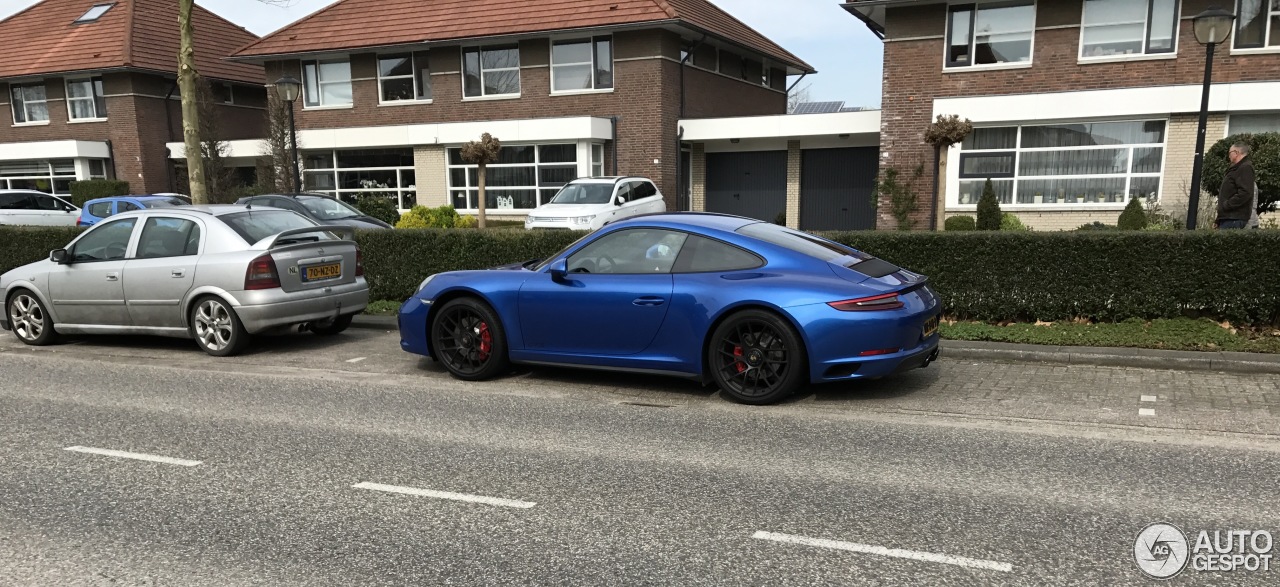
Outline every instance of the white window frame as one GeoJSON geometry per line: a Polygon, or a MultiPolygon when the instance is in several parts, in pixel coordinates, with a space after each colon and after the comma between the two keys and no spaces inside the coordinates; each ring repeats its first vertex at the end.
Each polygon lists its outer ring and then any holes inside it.
{"type": "Polygon", "coordinates": [[[590,148],[590,175],[593,177],[603,177],[605,166],[605,147],[603,143],[591,143],[590,148]]]}
{"type": "Polygon", "coordinates": [[[1011,182],[1011,201],[1007,203],[1001,202],[1001,208],[1012,210],[1054,211],[1089,210],[1121,210],[1127,205],[1134,178],[1158,178],[1155,201],[1161,198],[1166,174],[1169,149],[1169,127],[1167,119],[1134,119],[1130,120],[1100,120],[1045,122],[1030,124],[1017,124],[989,125],[995,128],[1017,127],[1014,148],[1003,148],[963,150],[962,143],[956,145],[953,152],[956,186],[956,192],[947,194],[947,210],[972,211],[977,209],[977,201],[960,203],[961,183],[969,181],[985,181],[981,178],[969,178],[961,177],[963,170],[961,156],[971,154],[995,154],[1012,153],[1014,157],[1012,176],[990,177],[992,183],[1011,182]],[[1160,122],[1165,125],[1163,143],[1129,143],[1118,145],[1093,145],[1074,147],[1046,147],[1022,148],[1023,128],[1030,126],[1051,126],[1057,124],[1085,124],[1106,122],[1140,123],[1160,122]],[[1021,153],[1098,150],[1123,148],[1128,150],[1128,168],[1124,173],[1077,175],[1047,175],[1023,176],[1020,171],[1021,153]],[[1017,202],[1019,181],[1030,181],[1072,179],[1083,178],[1124,178],[1126,199],[1119,202],[1084,201],[1039,203],[1033,202],[1023,203],[1017,202]],[[1133,172],[1133,150],[1144,148],[1162,148],[1160,172],[1133,172]]]}
{"type": "Polygon", "coordinates": [[[100,3],[93,6],[73,22],[73,24],[86,24],[95,22],[108,12],[115,4],[114,1],[109,3],[100,3]]]}
{"type": "Polygon", "coordinates": [[[428,104],[433,101],[433,97],[422,97],[424,91],[423,84],[429,89],[431,81],[429,68],[424,74],[420,84],[418,78],[419,70],[417,64],[417,54],[413,52],[401,53],[385,53],[376,55],[376,63],[378,87],[378,99],[380,105],[417,103],[422,104],[428,104]],[[412,80],[414,99],[388,100],[384,99],[383,80],[401,80],[407,78],[412,80]],[[382,75],[381,60],[385,58],[395,58],[406,54],[410,62],[411,71],[410,75],[386,76],[382,75]]]}
{"type": "Polygon", "coordinates": [[[107,112],[98,112],[97,99],[102,96],[105,106],[105,88],[102,94],[97,94],[97,89],[103,86],[103,80],[99,75],[83,78],[68,78],[64,80],[68,119],[69,122],[94,122],[107,120],[107,112]],[[75,110],[72,106],[72,102],[88,102],[93,105],[94,116],[81,118],[75,116],[75,110]],[[74,83],[89,83],[90,91],[90,96],[86,98],[73,98],[69,87],[74,83]]]}
{"type": "MultiPolygon", "coordinates": [[[[486,167],[492,169],[530,167],[534,169],[534,186],[500,186],[486,185],[486,192],[494,190],[532,190],[535,195],[535,206],[531,208],[492,208],[487,210],[491,213],[525,214],[546,203],[543,199],[543,191],[558,190],[561,186],[541,186],[541,169],[545,167],[564,167],[575,166],[580,176],[583,168],[577,142],[558,141],[536,143],[521,143],[502,146],[519,147],[533,147],[534,161],[530,163],[490,164],[486,167]],[[573,163],[561,162],[541,162],[541,147],[574,145],[575,160],[573,163]]],[[[448,202],[452,204],[455,191],[465,191],[469,208],[457,208],[461,212],[478,212],[476,205],[478,194],[478,186],[472,185],[470,180],[471,170],[478,170],[478,166],[474,164],[454,165],[448,151],[459,147],[448,147],[445,154],[447,194],[448,202]],[[465,169],[466,186],[456,186],[452,184],[452,171],[456,169],[465,169]]]]}
{"type": "Polygon", "coordinates": [[[328,154],[330,165],[326,168],[306,168],[303,163],[302,180],[304,191],[328,195],[351,205],[355,205],[354,197],[363,194],[386,195],[395,198],[398,209],[403,212],[413,207],[404,205],[404,195],[413,194],[416,203],[418,191],[416,187],[416,166],[368,167],[339,167],[337,160],[337,152],[362,149],[325,149],[323,150],[305,151],[301,153],[303,157],[312,156],[318,152],[328,154]],[[379,187],[341,188],[340,173],[345,171],[396,171],[397,187],[379,187]],[[330,175],[335,189],[305,188],[307,175],[330,175]],[[403,186],[405,182],[404,171],[414,172],[415,181],[413,185],[403,186]]]}
{"type": "Polygon", "coordinates": [[[1229,115],[1225,131],[1224,137],[1242,133],[1233,129],[1232,124],[1236,121],[1237,117],[1263,117],[1275,120],[1277,124],[1277,130],[1264,132],[1280,132],[1280,112],[1269,112],[1262,111],[1258,112],[1242,112],[1234,113],[1229,115]]]}
{"type": "MultiPolygon", "coordinates": [[[[0,189],[33,189],[22,185],[14,188],[10,181],[43,181],[48,182],[48,188],[39,187],[34,189],[63,197],[69,196],[69,183],[81,179],[76,172],[74,159],[38,159],[29,161],[32,168],[43,168],[44,172],[39,174],[33,173],[9,175],[0,175],[0,189]],[[69,172],[65,166],[61,172],[53,165],[54,161],[71,163],[69,172]],[[68,183],[68,191],[61,191],[56,187],[59,181],[68,183]]],[[[0,163],[0,168],[6,164],[15,165],[24,163],[24,161],[6,161],[0,163]]]]}
{"type": "Polygon", "coordinates": [[[340,59],[325,59],[307,60],[302,62],[303,91],[304,109],[349,108],[354,105],[354,92],[353,81],[350,71],[350,59],[345,57],[340,59]],[[344,84],[351,88],[352,100],[348,102],[327,105],[324,101],[324,87],[328,85],[342,85],[344,84]],[[348,70],[348,79],[340,81],[324,81],[321,73],[323,63],[346,63],[348,70]],[[314,104],[309,89],[310,84],[307,79],[307,67],[310,63],[315,65],[316,78],[315,83],[317,89],[314,104]]]}
{"type": "Polygon", "coordinates": [[[51,115],[49,111],[49,104],[47,87],[44,81],[42,80],[38,82],[20,83],[13,83],[9,84],[9,99],[11,106],[11,113],[13,117],[14,126],[32,126],[45,125],[49,124],[51,115]],[[15,89],[23,89],[37,86],[43,88],[45,95],[43,99],[39,100],[28,100],[25,96],[22,98],[23,120],[19,122],[17,112],[18,105],[13,95],[15,89]],[[45,104],[45,118],[41,120],[32,120],[27,107],[32,104],[45,104]]]}
{"type": "MultiPolygon", "coordinates": [[[[1029,68],[1034,64],[1036,29],[1036,19],[1038,15],[1038,0],[1029,0],[1033,15],[1030,27],[1027,31],[1031,36],[1027,60],[988,64],[975,64],[971,62],[965,65],[952,65],[949,58],[951,42],[951,8],[969,5],[975,10],[971,20],[969,34],[969,51],[970,57],[976,53],[976,49],[978,32],[975,30],[977,17],[977,12],[983,4],[990,4],[1000,0],[975,0],[970,2],[955,2],[947,4],[947,11],[943,21],[942,71],[950,72],[981,71],[995,69],[1006,69],[1029,68]]],[[[1010,34],[1022,31],[1002,31],[1001,34],[1010,34]]]]}
{"type": "MultiPolygon", "coordinates": [[[[1085,54],[1085,34],[1088,28],[1100,28],[1124,23],[1111,22],[1101,25],[1086,25],[1089,6],[1089,0],[1082,0],[1078,59],[1083,62],[1153,59],[1169,59],[1176,58],[1179,44],[1182,0],[1174,0],[1173,12],[1175,17],[1171,40],[1171,46],[1169,50],[1150,51],[1151,38],[1154,3],[1159,0],[1129,0],[1135,2],[1145,2],[1147,6],[1143,24],[1142,45],[1142,53],[1090,56],[1085,54]]],[[[1126,24],[1139,24],[1133,21],[1126,24]]]]}
{"type": "Polygon", "coordinates": [[[1241,9],[1242,0],[1235,0],[1234,5],[1234,12],[1238,17],[1232,24],[1231,53],[1273,53],[1280,52],[1280,29],[1272,26],[1276,17],[1280,17],[1280,7],[1275,6],[1270,0],[1261,0],[1264,19],[1264,33],[1262,46],[1256,47],[1241,47],[1237,46],[1241,9]]]}
{"type": "Polygon", "coordinates": [[[552,95],[591,93],[596,92],[603,93],[612,92],[616,86],[616,74],[614,54],[614,43],[612,35],[596,35],[598,36],[557,39],[553,39],[550,45],[549,52],[551,91],[552,95]],[[590,79],[592,88],[559,90],[555,87],[556,79],[555,73],[557,68],[561,68],[587,65],[591,69],[590,79]],[[591,61],[581,62],[555,63],[555,49],[556,45],[582,44],[587,43],[591,61]],[[597,59],[596,43],[606,39],[609,43],[610,73],[613,78],[609,87],[597,87],[596,73],[599,69],[597,59]]]}
{"type": "Polygon", "coordinates": [[[523,90],[523,83],[521,71],[520,47],[518,43],[508,44],[475,45],[464,47],[461,52],[461,80],[464,100],[478,100],[512,98],[519,98],[523,90]],[[514,70],[517,74],[517,91],[513,93],[497,94],[490,94],[486,93],[484,77],[488,72],[506,72],[514,70]],[[517,60],[516,66],[512,67],[485,69],[484,64],[484,54],[486,50],[509,50],[513,45],[516,52],[517,60]],[[480,72],[479,84],[481,94],[472,96],[466,95],[466,61],[467,53],[472,50],[478,51],[478,65],[480,72]]]}

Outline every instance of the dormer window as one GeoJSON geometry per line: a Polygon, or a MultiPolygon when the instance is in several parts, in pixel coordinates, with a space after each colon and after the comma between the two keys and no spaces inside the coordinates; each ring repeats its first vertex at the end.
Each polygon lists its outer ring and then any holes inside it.
{"type": "Polygon", "coordinates": [[[92,7],[84,14],[73,22],[73,24],[78,24],[91,23],[96,21],[111,8],[114,6],[114,3],[109,3],[105,4],[99,4],[92,7]]]}

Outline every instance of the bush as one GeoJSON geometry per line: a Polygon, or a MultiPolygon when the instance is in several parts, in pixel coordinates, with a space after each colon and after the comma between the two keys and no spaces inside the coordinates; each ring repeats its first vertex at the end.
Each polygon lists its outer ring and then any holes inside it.
{"type": "Polygon", "coordinates": [[[1280,196],[1280,133],[1260,133],[1258,134],[1241,134],[1229,136],[1219,141],[1206,151],[1204,158],[1202,187],[1210,195],[1216,197],[1229,164],[1227,156],[1230,147],[1239,141],[1251,146],[1250,158],[1254,168],[1259,190],[1258,210],[1260,214],[1275,210],[1280,196]]]}
{"type": "Polygon", "coordinates": [[[956,216],[945,219],[944,223],[944,231],[971,231],[976,230],[976,222],[973,216],[956,216]]]}
{"type": "MultiPolygon", "coordinates": [[[[456,228],[476,228],[478,225],[478,220],[476,216],[464,215],[458,217],[458,219],[455,225],[456,228]]],[[[493,224],[494,222],[490,220],[489,224],[493,224]]]]}
{"type": "Polygon", "coordinates": [[[50,251],[64,247],[84,229],[73,227],[44,227],[6,226],[0,225],[0,274],[23,265],[48,258],[50,251]]]}
{"type": "Polygon", "coordinates": [[[977,211],[976,228],[981,231],[990,230],[1001,230],[1002,214],[1000,207],[999,201],[995,194],[992,182],[989,178],[985,183],[983,193],[977,205],[977,211]]]}
{"type": "Polygon", "coordinates": [[[1000,230],[1005,231],[1027,231],[1031,230],[1014,214],[1005,212],[1001,216],[1000,230]]]}
{"type": "Polygon", "coordinates": [[[453,228],[457,223],[459,216],[452,206],[447,205],[436,208],[429,208],[420,205],[414,207],[407,213],[401,216],[395,226],[399,228],[411,229],[420,228],[453,228]]]}
{"type": "Polygon", "coordinates": [[[399,222],[401,216],[394,201],[390,198],[386,196],[374,195],[362,195],[357,199],[356,208],[363,214],[380,220],[394,226],[399,222]]]}
{"type": "Polygon", "coordinates": [[[1118,230],[1141,230],[1145,229],[1148,223],[1147,216],[1140,199],[1132,197],[1119,218],[1117,226],[1118,230]]]}
{"type": "Polygon", "coordinates": [[[1117,227],[1113,225],[1108,225],[1099,221],[1095,221],[1088,224],[1082,225],[1075,230],[1078,231],[1102,231],[1117,230],[1117,227]]]}
{"type": "Polygon", "coordinates": [[[90,200],[101,198],[127,195],[131,194],[130,187],[128,181],[100,179],[75,181],[69,184],[73,203],[78,207],[83,207],[84,203],[90,200]]]}

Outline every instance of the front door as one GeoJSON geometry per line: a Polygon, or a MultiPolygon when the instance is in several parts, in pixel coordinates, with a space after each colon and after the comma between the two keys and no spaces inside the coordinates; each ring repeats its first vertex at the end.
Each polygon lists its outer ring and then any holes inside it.
{"type": "Polygon", "coordinates": [[[134,326],[157,328],[185,328],[186,320],[180,304],[193,286],[200,251],[202,230],[194,221],[178,218],[148,217],[143,225],[134,256],[124,264],[124,291],[129,314],[134,326]]]}
{"type": "Polygon", "coordinates": [[[49,275],[50,296],[59,322],[68,325],[88,325],[121,326],[131,324],[125,303],[123,271],[137,218],[127,218],[99,224],[76,241],[68,252],[71,263],[56,267],[49,275]]]}
{"type": "Polygon", "coordinates": [[[683,233],[661,229],[637,228],[607,233],[568,257],[568,274],[560,281],[553,280],[549,273],[541,273],[526,281],[519,295],[520,320],[526,350],[610,356],[636,355],[651,344],[662,324],[672,303],[673,283],[671,268],[687,236],[683,233]]]}

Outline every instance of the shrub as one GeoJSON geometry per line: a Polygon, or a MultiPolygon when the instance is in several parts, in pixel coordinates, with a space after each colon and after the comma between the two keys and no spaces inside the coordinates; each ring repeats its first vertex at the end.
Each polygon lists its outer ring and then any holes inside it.
{"type": "Polygon", "coordinates": [[[1135,197],[1131,199],[1120,216],[1118,221],[1117,228],[1121,230],[1141,230],[1145,229],[1148,223],[1147,216],[1140,199],[1135,197]]]}
{"type": "MultiPolygon", "coordinates": [[[[457,228],[476,228],[478,225],[478,220],[476,216],[464,215],[460,215],[457,220],[455,226],[457,228]]],[[[495,221],[490,221],[489,224],[495,224],[495,221]]]]}
{"type": "Polygon", "coordinates": [[[64,247],[84,229],[73,227],[42,227],[8,226],[0,225],[0,274],[23,265],[48,258],[50,251],[64,247]]]}
{"type": "Polygon", "coordinates": [[[84,203],[90,200],[107,197],[130,195],[130,187],[128,181],[100,179],[74,181],[69,184],[73,203],[78,207],[83,207],[84,203]]]}
{"type": "Polygon", "coordinates": [[[447,205],[436,208],[429,208],[420,205],[414,207],[408,212],[401,216],[395,226],[399,228],[411,229],[418,228],[453,228],[457,223],[459,216],[452,206],[447,205]]]}
{"type": "Polygon", "coordinates": [[[1032,230],[1024,224],[1023,224],[1019,217],[1011,213],[1006,212],[1001,215],[1000,231],[1027,231],[1032,230]]]}
{"type": "Polygon", "coordinates": [[[1260,214],[1275,210],[1280,197],[1280,133],[1260,133],[1258,134],[1241,134],[1229,136],[1219,141],[1206,151],[1204,158],[1202,186],[1207,193],[1216,197],[1229,164],[1227,156],[1230,147],[1239,141],[1250,145],[1252,151],[1250,156],[1255,172],[1259,189],[1258,210],[1260,214]]]}
{"type": "Polygon", "coordinates": [[[1075,230],[1080,231],[1102,231],[1115,230],[1118,228],[1112,225],[1108,225],[1099,221],[1095,221],[1088,224],[1082,225],[1075,230]]]}
{"type": "Polygon", "coordinates": [[[366,194],[359,197],[356,203],[356,208],[362,213],[366,215],[380,220],[394,226],[399,222],[401,216],[394,201],[390,198],[386,196],[374,195],[366,194]]]}
{"type": "Polygon", "coordinates": [[[944,231],[971,231],[976,230],[976,222],[973,216],[956,216],[945,219],[944,223],[944,231]]]}
{"type": "Polygon", "coordinates": [[[1000,207],[999,201],[995,194],[992,182],[989,178],[985,183],[983,193],[979,200],[977,207],[977,213],[976,228],[981,231],[988,230],[1001,230],[1002,214],[1000,207]]]}

